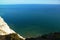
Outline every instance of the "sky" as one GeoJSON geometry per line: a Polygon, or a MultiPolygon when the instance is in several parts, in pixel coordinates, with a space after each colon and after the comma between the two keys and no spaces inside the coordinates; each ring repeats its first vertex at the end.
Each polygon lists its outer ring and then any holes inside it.
{"type": "Polygon", "coordinates": [[[60,0],[0,0],[0,4],[60,4],[60,0]]]}

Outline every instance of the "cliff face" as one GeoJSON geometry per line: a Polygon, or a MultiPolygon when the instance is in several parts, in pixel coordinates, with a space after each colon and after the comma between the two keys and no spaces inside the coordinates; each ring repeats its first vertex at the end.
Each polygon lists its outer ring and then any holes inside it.
{"type": "Polygon", "coordinates": [[[26,38],[24,38],[11,29],[3,19],[4,18],[0,17],[0,40],[5,40],[9,39],[8,40],[12,39],[10,40],[22,40],[20,39],[24,40],[26,38]],[[7,38],[7,39],[6,39],[6,38],[7,38]]]}
{"type": "Polygon", "coordinates": [[[13,33],[12,34],[6,35],[0,35],[0,40],[25,40],[21,38],[17,35],[18,34],[13,33]]]}
{"type": "Polygon", "coordinates": [[[15,33],[16,32],[11,29],[9,27],[5,21],[4,22],[3,18],[0,17],[0,35],[6,35],[11,33],[15,33]]]}

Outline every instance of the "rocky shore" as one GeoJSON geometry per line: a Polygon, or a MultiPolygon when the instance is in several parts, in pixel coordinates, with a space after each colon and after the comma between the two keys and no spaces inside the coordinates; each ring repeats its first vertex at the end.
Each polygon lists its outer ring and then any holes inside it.
{"type": "Polygon", "coordinates": [[[34,38],[26,38],[26,40],[60,40],[60,32],[56,32],[54,33],[44,34],[44,35],[34,38]]]}

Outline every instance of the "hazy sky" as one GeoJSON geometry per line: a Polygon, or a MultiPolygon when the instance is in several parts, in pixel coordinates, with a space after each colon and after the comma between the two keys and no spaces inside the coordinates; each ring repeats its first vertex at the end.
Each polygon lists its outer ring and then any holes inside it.
{"type": "Polygon", "coordinates": [[[0,0],[0,4],[60,4],[60,0],[0,0]]]}

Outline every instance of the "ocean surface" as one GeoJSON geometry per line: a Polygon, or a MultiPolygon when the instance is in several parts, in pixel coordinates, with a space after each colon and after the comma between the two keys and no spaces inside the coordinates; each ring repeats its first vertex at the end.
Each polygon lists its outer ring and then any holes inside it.
{"type": "Polygon", "coordinates": [[[2,16],[6,22],[10,27],[11,28],[24,37],[34,37],[42,35],[47,33],[54,32],[60,32],[60,5],[58,4],[19,4],[17,5],[0,5],[0,16],[2,16]]]}

